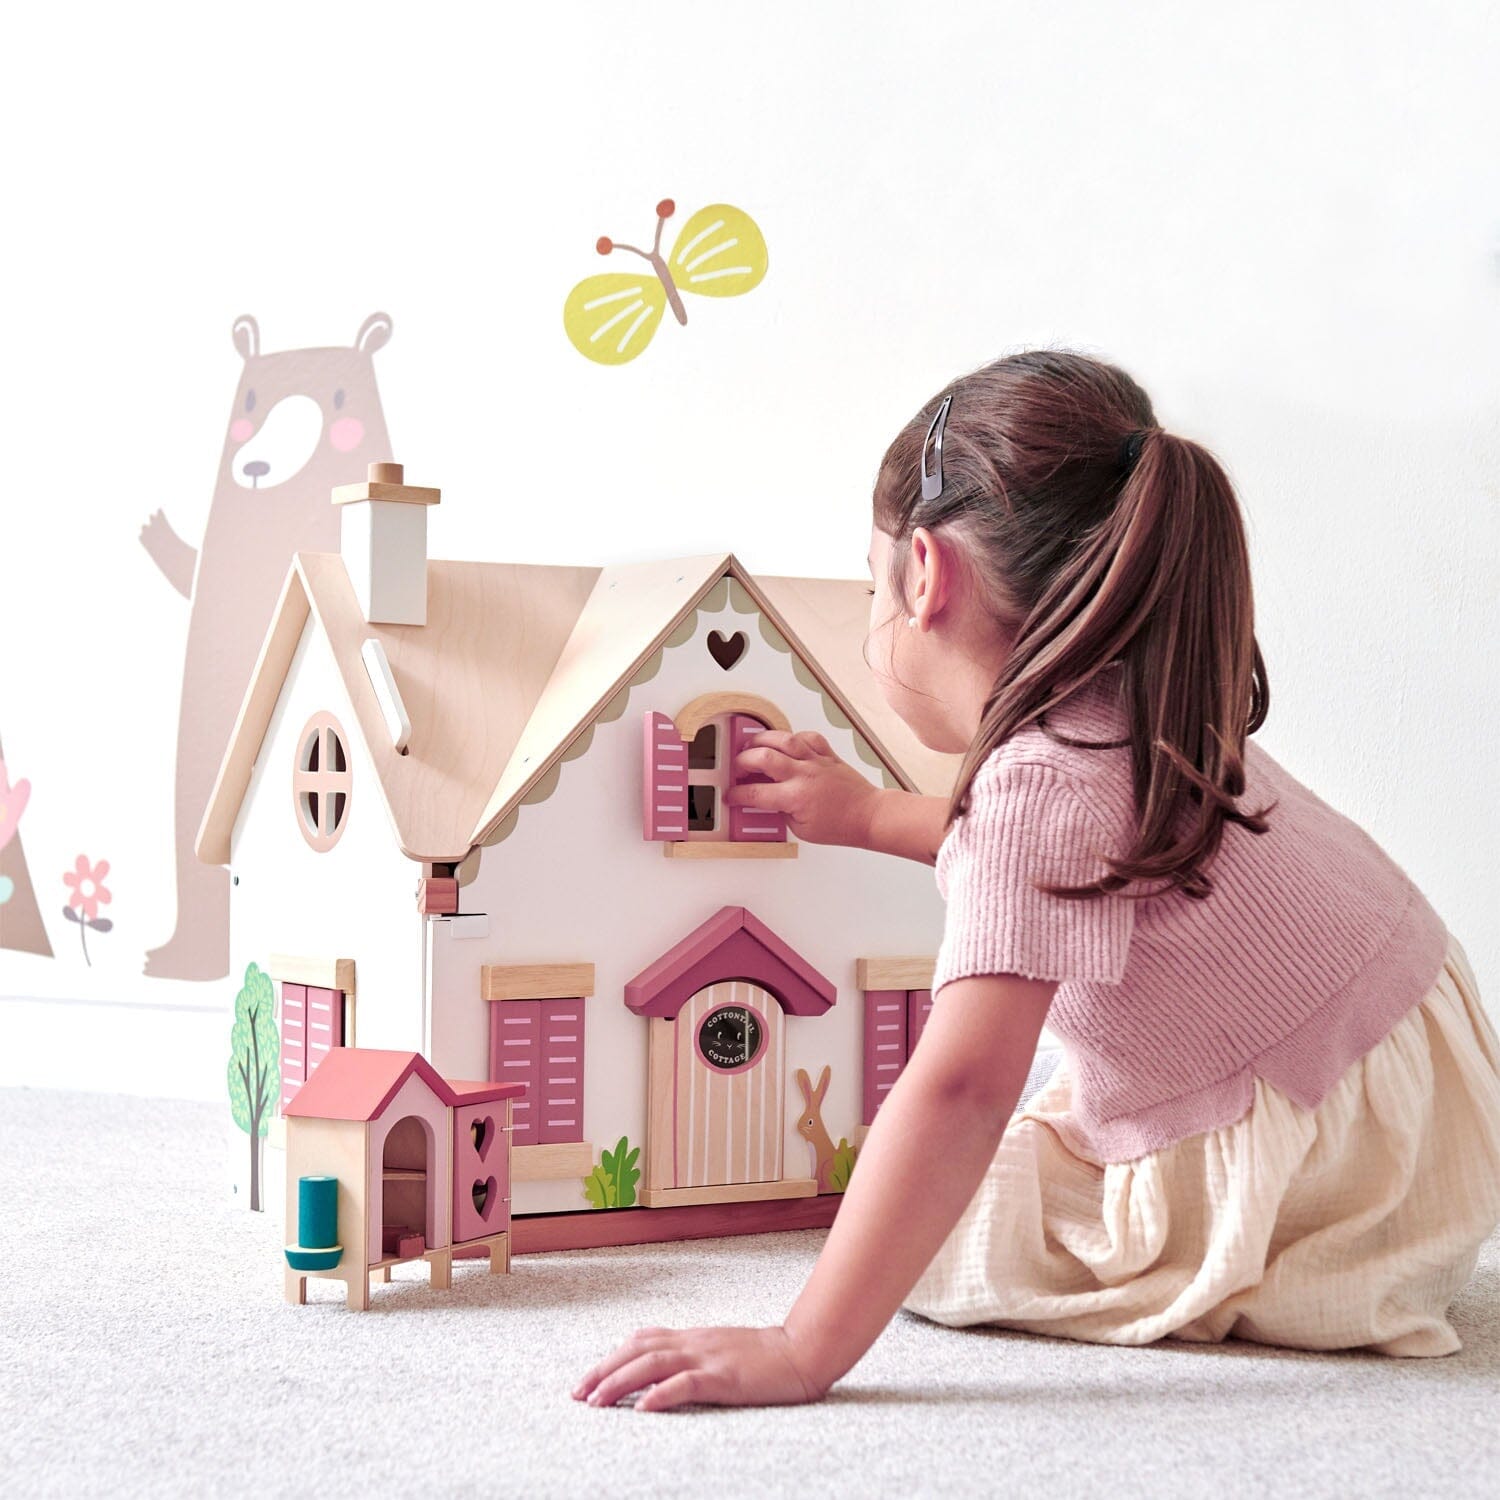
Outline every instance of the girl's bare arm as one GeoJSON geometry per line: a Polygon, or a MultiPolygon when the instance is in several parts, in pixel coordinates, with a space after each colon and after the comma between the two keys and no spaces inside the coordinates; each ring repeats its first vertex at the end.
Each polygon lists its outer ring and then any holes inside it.
{"type": "Polygon", "coordinates": [[[801,1367],[822,1391],[855,1365],[900,1307],[973,1196],[990,1163],[1020,1095],[1056,983],[1009,975],[987,975],[953,981],[943,987],[911,1058],[877,1112],[814,1270],[783,1324],[801,1367]]]}
{"type": "Polygon", "coordinates": [[[876,792],[869,804],[867,832],[861,846],[880,852],[901,856],[931,865],[936,863],[937,850],[945,834],[944,820],[948,800],[944,797],[926,796],[897,789],[883,789],[876,792]]]}

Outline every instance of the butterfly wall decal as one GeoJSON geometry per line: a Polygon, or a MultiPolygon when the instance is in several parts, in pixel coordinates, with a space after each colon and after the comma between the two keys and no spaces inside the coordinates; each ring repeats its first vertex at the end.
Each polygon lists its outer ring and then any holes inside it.
{"type": "Polygon", "coordinates": [[[649,251],[602,236],[595,245],[600,256],[626,250],[646,260],[654,274],[604,273],[585,278],[572,289],[564,303],[564,326],[571,343],[587,358],[603,365],[620,365],[638,356],[650,343],[668,305],[681,325],[688,321],[680,292],[717,297],[743,296],[761,282],[769,261],[763,234],[750,215],[731,205],[719,203],[700,209],[685,222],[669,255],[663,256],[660,248],[664,224],[675,212],[675,203],[669,197],[656,204],[657,222],[653,245],[649,251]]]}

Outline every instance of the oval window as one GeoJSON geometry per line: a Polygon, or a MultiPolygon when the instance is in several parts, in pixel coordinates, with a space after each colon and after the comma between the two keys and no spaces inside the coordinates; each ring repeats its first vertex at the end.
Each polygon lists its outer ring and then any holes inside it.
{"type": "Polygon", "coordinates": [[[311,716],[299,737],[299,747],[293,775],[294,807],[298,826],[305,840],[316,852],[326,852],[338,841],[347,822],[352,787],[346,734],[331,713],[320,712],[311,716]]]}

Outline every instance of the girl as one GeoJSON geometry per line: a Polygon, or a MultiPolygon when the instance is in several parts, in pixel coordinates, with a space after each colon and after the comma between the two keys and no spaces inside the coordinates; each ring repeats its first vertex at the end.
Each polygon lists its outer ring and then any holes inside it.
{"type": "Polygon", "coordinates": [[[932,863],[947,906],[926,1029],[875,1118],[811,1279],[779,1328],[640,1329],[586,1375],[573,1394],[602,1405],[650,1384],[635,1408],[817,1401],[857,1362],[898,1308],[950,1326],[987,1324],[1109,1344],[1237,1338],[1308,1349],[1368,1348],[1390,1355],[1446,1355],[1461,1345],[1445,1314],[1500,1217],[1500,1047],[1463,948],[1403,871],[1360,827],[1313,794],[1251,739],[1269,708],[1241,513],[1227,476],[1208,450],[1158,427],[1147,394],[1119,368],[1073,352],[1032,350],[999,360],[961,378],[895,436],[876,476],[872,541],[871,660],[892,705],[929,748],[963,753],[951,799],[876,789],[814,733],[761,732],[739,762],[772,778],[735,789],[732,800],[783,811],[800,840],[851,844],[932,863]],[[1018,1108],[1044,1018],[1065,1044],[1051,1081],[1018,1108]]]}

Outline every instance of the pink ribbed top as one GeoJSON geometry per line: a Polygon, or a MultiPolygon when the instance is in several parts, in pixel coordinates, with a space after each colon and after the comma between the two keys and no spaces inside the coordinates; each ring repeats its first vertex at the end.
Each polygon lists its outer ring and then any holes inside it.
{"type": "MultiPolygon", "coordinates": [[[[1246,788],[1239,807],[1252,812],[1279,798],[1264,835],[1227,823],[1218,855],[1206,869],[1215,889],[1205,901],[1173,893],[1131,901],[1116,893],[1079,902],[1034,892],[1031,880],[1077,884],[1105,873],[1096,851],[1124,853],[1135,823],[1129,747],[1093,751],[1058,744],[1031,723],[994,750],[975,775],[968,812],[955,821],[937,852],[936,879],[948,907],[931,990],[964,976],[1008,972],[1060,981],[1045,1022],[1062,1040],[1073,1080],[1074,1149],[1101,1161],[1126,1161],[1192,1134],[1238,1120],[1250,1105],[1257,1074],[1309,1109],[1426,994],[1446,958],[1447,926],[1401,868],[1353,821],[1321,800],[1251,738],[1246,743],[1246,788]]],[[[1120,667],[1113,664],[1045,717],[1060,732],[1095,740],[1128,736],[1119,700],[1120,667]]]]}

